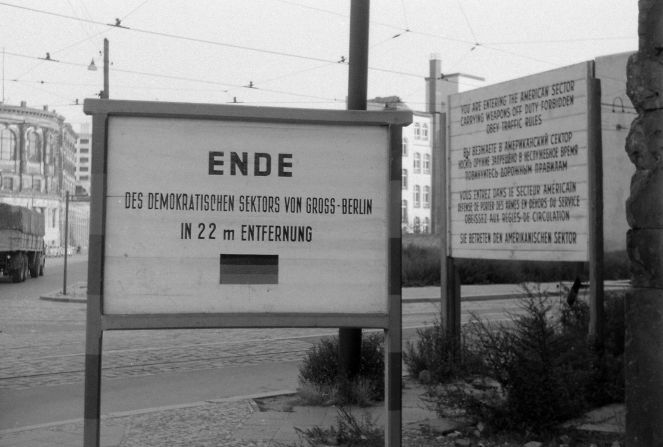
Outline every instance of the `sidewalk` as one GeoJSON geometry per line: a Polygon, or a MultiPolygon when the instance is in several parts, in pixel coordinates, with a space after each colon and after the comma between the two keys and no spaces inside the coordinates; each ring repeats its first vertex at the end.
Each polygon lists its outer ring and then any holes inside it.
{"type": "MultiPolygon", "coordinates": [[[[300,440],[294,428],[309,428],[315,426],[327,428],[337,423],[337,411],[335,407],[297,406],[280,410],[270,409],[262,412],[257,401],[293,393],[291,390],[266,394],[205,401],[182,405],[147,409],[138,411],[110,414],[101,417],[101,447],[137,447],[164,446],[231,447],[284,446],[294,445],[300,440]]],[[[83,420],[79,419],[16,429],[0,431],[0,447],[83,447],[83,420]]],[[[434,412],[425,408],[418,395],[424,390],[418,387],[406,387],[403,391],[403,430],[419,430],[423,424],[441,433],[452,431],[461,426],[464,422],[437,418],[434,412]]],[[[355,409],[351,411],[359,420],[366,411],[378,427],[383,425],[385,413],[384,405],[365,409],[355,409]]]]}
{"type": "MultiPolygon", "coordinates": [[[[205,401],[175,406],[154,408],[136,411],[110,414],[101,417],[101,446],[106,447],[220,447],[249,447],[276,446],[281,447],[303,445],[295,429],[337,426],[337,411],[335,407],[297,406],[290,408],[260,410],[259,401],[293,393],[292,390],[272,393],[205,401]]],[[[10,430],[0,431],[0,447],[83,447],[83,421],[79,419],[10,430]]],[[[415,386],[406,386],[403,391],[402,420],[404,446],[421,445],[417,442],[406,442],[425,431],[439,437],[465,427],[465,421],[440,418],[432,411],[425,408],[420,396],[423,388],[415,386]]],[[[624,405],[613,405],[589,413],[586,417],[573,423],[577,429],[608,433],[624,433],[624,405]]],[[[384,426],[385,406],[376,406],[365,409],[353,409],[352,413],[358,420],[368,413],[377,426],[384,426]]]]}

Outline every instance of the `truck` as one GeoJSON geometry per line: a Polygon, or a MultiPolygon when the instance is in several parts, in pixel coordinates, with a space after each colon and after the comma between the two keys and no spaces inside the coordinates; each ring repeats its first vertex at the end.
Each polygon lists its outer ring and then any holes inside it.
{"type": "Polygon", "coordinates": [[[43,276],[46,256],[44,239],[45,229],[45,220],[43,214],[25,207],[0,203],[0,276],[11,277],[13,282],[21,282],[26,280],[29,276],[35,278],[39,276],[43,276]]]}

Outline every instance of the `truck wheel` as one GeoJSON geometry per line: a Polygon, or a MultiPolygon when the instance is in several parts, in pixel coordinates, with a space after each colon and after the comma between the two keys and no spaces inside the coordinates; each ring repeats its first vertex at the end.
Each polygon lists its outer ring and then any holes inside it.
{"type": "Polygon", "coordinates": [[[16,269],[11,272],[12,276],[12,282],[16,283],[21,282],[22,271],[23,271],[22,267],[17,269],[16,269]]]}
{"type": "MultiPolygon", "coordinates": [[[[24,263],[22,269],[21,282],[26,281],[29,275],[29,265],[25,262],[24,263]]],[[[24,260],[25,261],[25,257],[24,260]]]]}
{"type": "Polygon", "coordinates": [[[39,266],[39,276],[43,276],[44,274],[45,263],[45,259],[43,257],[42,259],[39,266]]]}
{"type": "Polygon", "coordinates": [[[28,280],[30,273],[29,259],[28,256],[24,254],[23,257],[23,270],[22,281],[28,280]]]}
{"type": "Polygon", "coordinates": [[[34,257],[34,261],[30,264],[29,273],[32,278],[35,278],[39,276],[39,272],[41,264],[41,255],[39,254],[35,254],[34,257]]]}

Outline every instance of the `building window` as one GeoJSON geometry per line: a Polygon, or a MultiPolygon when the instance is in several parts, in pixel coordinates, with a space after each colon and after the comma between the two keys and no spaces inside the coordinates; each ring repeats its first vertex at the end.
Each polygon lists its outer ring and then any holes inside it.
{"type": "Polygon", "coordinates": [[[413,172],[416,173],[421,173],[421,154],[417,152],[415,152],[413,158],[413,172]]]}
{"type": "Polygon", "coordinates": [[[423,123],[421,127],[421,139],[426,140],[428,140],[428,125],[427,123],[423,123]]]}
{"type": "Polygon", "coordinates": [[[415,140],[419,140],[421,137],[421,127],[420,123],[415,123],[414,126],[414,134],[415,140]]]}
{"type": "Polygon", "coordinates": [[[32,190],[41,192],[41,186],[42,184],[41,179],[37,178],[33,178],[32,183],[32,190]]]}
{"type": "Polygon", "coordinates": [[[15,160],[16,138],[15,134],[9,129],[5,128],[0,133],[0,160],[15,160]]]}
{"type": "Polygon", "coordinates": [[[83,175],[81,176],[80,177],[80,181],[87,181],[89,180],[89,176],[87,175],[83,175]]]}
{"type": "Polygon", "coordinates": [[[2,182],[2,189],[6,190],[13,191],[13,180],[15,180],[11,177],[3,177],[2,182]]]}
{"type": "Polygon", "coordinates": [[[423,173],[426,174],[430,174],[431,172],[431,158],[430,154],[424,154],[423,159],[423,173]]]}
{"type": "Polygon", "coordinates": [[[430,231],[430,219],[427,217],[425,217],[424,220],[422,227],[422,233],[429,233],[430,231]]]}
{"type": "Polygon", "coordinates": [[[52,214],[51,227],[54,228],[56,227],[57,219],[56,220],[57,215],[57,211],[55,208],[51,210],[52,212],[52,214]]]}
{"type": "Polygon", "coordinates": [[[81,166],[79,170],[81,171],[79,172],[88,172],[89,168],[86,166],[81,166]]]}
{"type": "Polygon", "coordinates": [[[414,223],[413,228],[415,234],[417,234],[421,232],[421,222],[419,217],[415,217],[414,219],[414,223]]]}
{"type": "Polygon", "coordinates": [[[89,144],[89,139],[87,138],[81,138],[80,140],[79,138],[79,143],[82,144],[89,144]]]}
{"type": "Polygon", "coordinates": [[[423,191],[423,207],[426,208],[430,208],[431,204],[431,190],[430,186],[424,186],[423,191]]]}
{"type": "Polygon", "coordinates": [[[37,163],[41,162],[41,140],[39,135],[34,131],[30,131],[27,136],[27,153],[28,161],[37,163]]]}
{"type": "Polygon", "coordinates": [[[415,185],[414,187],[413,194],[413,205],[416,209],[421,207],[421,190],[419,185],[415,185]]]}
{"type": "Polygon", "coordinates": [[[402,200],[401,215],[402,219],[402,223],[407,224],[408,222],[408,215],[407,204],[407,200],[402,200]]]}
{"type": "Polygon", "coordinates": [[[89,157],[81,157],[80,159],[80,163],[88,163],[89,161],[89,157]]]}
{"type": "Polygon", "coordinates": [[[407,156],[408,154],[408,140],[407,138],[403,138],[402,145],[402,154],[403,156],[407,156]]]}
{"type": "Polygon", "coordinates": [[[407,169],[402,169],[402,189],[407,189],[408,187],[408,173],[407,169]]]}
{"type": "Polygon", "coordinates": [[[81,148],[80,151],[81,154],[85,154],[89,153],[89,148],[81,148]]]}

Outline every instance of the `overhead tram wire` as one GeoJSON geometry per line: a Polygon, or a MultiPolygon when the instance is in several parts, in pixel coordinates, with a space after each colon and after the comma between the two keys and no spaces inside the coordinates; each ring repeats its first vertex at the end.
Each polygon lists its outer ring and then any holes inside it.
{"type": "MultiPolygon", "coordinates": [[[[91,40],[99,35],[103,35],[113,30],[104,29],[103,30],[93,34],[88,34],[88,37],[84,38],[62,48],[56,50],[52,52],[53,55],[57,54],[91,40]]],[[[128,17],[143,6],[150,0],[144,0],[141,4],[136,7],[122,17],[122,21],[128,17]]],[[[19,79],[26,75],[42,64],[44,61],[42,60],[34,65],[25,72],[16,77],[19,79]]],[[[90,15],[83,3],[83,8],[88,16],[90,15]]],[[[73,8],[69,0],[66,2],[73,8]]],[[[92,20],[91,18],[84,20],[92,20]]]]}
{"type": "MultiPolygon", "coordinates": [[[[107,23],[95,20],[81,18],[0,1],[0,6],[5,6],[57,17],[65,19],[79,21],[107,27],[163,37],[232,48],[274,55],[328,63],[339,63],[336,60],[257,48],[198,38],[129,27],[123,25],[107,23]]],[[[456,39],[445,36],[410,29],[409,32],[435,38],[459,42],[471,45],[479,44],[484,48],[554,66],[559,64],[520,54],[488,45],[461,39],[456,39]]],[[[420,74],[369,66],[369,70],[405,76],[420,78],[425,77],[420,74]]],[[[333,12],[319,8],[307,7],[307,8],[337,15],[347,18],[347,15],[333,12]]],[[[394,28],[402,31],[402,27],[378,22],[372,22],[380,25],[394,28]]],[[[284,0],[278,0],[284,2],[303,7],[307,6],[284,0]]],[[[442,78],[447,82],[456,83],[461,82],[442,78]]],[[[466,85],[475,86],[470,83],[466,85]]]]}
{"type": "MultiPolygon", "coordinates": [[[[222,82],[181,76],[169,75],[161,73],[154,73],[123,69],[114,67],[113,72],[132,74],[167,79],[193,82],[235,88],[249,88],[270,93],[282,94],[290,96],[315,99],[333,103],[340,102],[335,98],[330,98],[313,95],[271,89],[261,88],[256,86],[250,87],[243,85],[222,82]]],[[[70,66],[81,67],[87,67],[86,64],[58,60],[53,62],[70,66]]],[[[12,52],[6,52],[7,55],[31,59],[41,59],[34,56],[30,56],[12,52]]],[[[228,94],[228,89],[222,91],[228,94]]]]}
{"type": "MultiPolygon", "coordinates": [[[[283,74],[283,75],[270,78],[269,79],[256,81],[255,84],[263,85],[274,81],[297,75],[303,73],[316,70],[334,65],[345,62],[342,60],[335,63],[326,63],[291,72],[283,74]]],[[[227,93],[229,94],[240,87],[228,89],[227,93]]]]}
{"type": "MultiPolygon", "coordinates": [[[[559,63],[544,60],[499,48],[494,47],[494,45],[505,44],[514,44],[518,41],[508,42],[480,42],[457,38],[408,28],[408,32],[426,37],[467,44],[476,48],[478,46],[494,51],[533,61],[543,63],[555,67],[559,66],[559,63]]],[[[603,36],[605,37],[571,39],[554,41],[541,41],[541,43],[553,43],[584,42],[633,38],[631,37],[625,37],[603,36]]],[[[274,0],[284,3],[297,6],[303,8],[330,14],[346,18],[350,18],[347,14],[339,13],[321,8],[314,7],[287,0],[274,0]]],[[[401,26],[391,24],[377,21],[371,20],[371,24],[378,25],[399,30],[404,30],[401,26]]],[[[537,43],[540,41],[521,41],[525,44],[532,43],[537,43]]]]}
{"type": "Polygon", "coordinates": [[[518,41],[508,41],[486,42],[486,44],[493,45],[527,45],[531,44],[562,43],[587,42],[593,41],[614,40],[630,40],[635,38],[632,36],[603,36],[605,37],[583,38],[562,39],[550,40],[540,40],[518,41]]]}
{"type": "Polygon", "coordinates": [[[48,15],[65,19],[79,21],[92,24],[122,29],[128,31],[144,34],[206,44],[250,51],[267,54],[321,62],[335,62],[332,60],[319,57],[309,56],[273,50],[262,49],[258,48],[241,45],[222,42],[199,38],[149,30],[138,28],[125,26],[117,23],[113,24],[96,20],[86,19],[58,13],[13,4],[0,1],[0,5],[25,10],[36,13],[48,15]]]}
{"type": "MultiPolygon", "coordinates": [[[[53,12],[22,6],[0,1],[0,6],[6,6],[70,20],[78,21],[145,34],[212,45],[244,50],[273,55],[328,63],[336,63],[339,61],[324,58],[257,48],[198,38],[148,30],[103,22],[95,20],[81,18],[53,12]]],[[[409,73],[401,71],[369,66],[369,70],[406,76],[420,78],[426,78],[422,75],[417,73],[409,73]]],[[[459,83],[458,81],[446,79],[446,82],[455,83],[459,83]]],[[[401,26],[396,28],[402,30],[401,26]]],[[[461,41],[467,43],[469,42],[461,41]]]]}
{"type": "Polygon", "coordinates": [[[474,46],[471,50],[471,51],[480,45],[472,26],[466,13],[465,12],[460,0],[457,0],[457,3],[460,10],[464,18],[470,32],[475,42],[474,46]]]}

